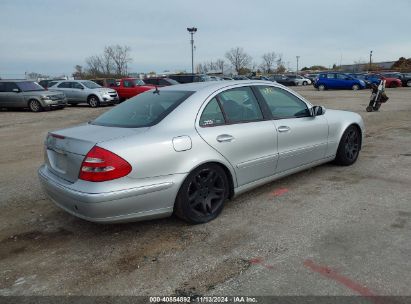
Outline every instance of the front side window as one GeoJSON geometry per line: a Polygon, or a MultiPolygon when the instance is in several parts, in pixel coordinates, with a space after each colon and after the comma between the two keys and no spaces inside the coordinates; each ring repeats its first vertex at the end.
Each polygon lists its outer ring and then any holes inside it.
{"type": "Polygon", "coordinates": [[[112,109],[106,112],[90,123],[92,124],[106,126],[131,128],[148,127],[156,124],[166,117],[169,113],[190,96],[194,92],[184,91],[161,91],[158,93],[151,91],[147,91],[136,96],[118,105],[112,109]]]}
{"type": "Polygon", "coordinates": [[[134,83],[130,80],[124,80],[123,82],[123,86],[127,88],[132,87],[134,87],[134,83]]]}
{"type": "Polygon", "coordinates": [[[294,118],[306,117],[310,116],[310,114],[307,105],[301,100],[299,98],[284,90],[279,88],[271,87],[258,86],[257,88],[266,102],[272,114],[273,118],[277,119],[294,118]]]}
{"type": "MultiPolygon", "coordinates": [[[[72,88],[77,89],[83,89],[83,86],[80,84],[76,82],[72,82],[71,85],[72,88]]],[[[91,81],[90,83],[92,83],[91,81]]]]}
{"type": "Polygon", "coordinates": [[[263,116],[261,110],[255,97],[250,87],[241,87],[239,88],[231,89],[221,93],[218,96],[221,105],[228,123],[234,123],[255,121],[262,120],[263,116]]]}
{"type": "Polygon", "coordinates": [[[205,127],[220,125],[224,124],[225,123],[223,114],[221,110],[220,106],[216,98],[213,98],[208,104],[205,108],[201,116],[200,121],[200,126],[205,127]]]}
{"type": "Polygon", "coordinates": [[[330,79],[334,79],[335,78],[335,74],[327,74],[327,78],[330,79]]]}
{"type": "Polygon", "coordinates": [[[342,74],[337,74],[337,78],[341,80],[346,80],[350,78],[348,75],[342,74]]]}

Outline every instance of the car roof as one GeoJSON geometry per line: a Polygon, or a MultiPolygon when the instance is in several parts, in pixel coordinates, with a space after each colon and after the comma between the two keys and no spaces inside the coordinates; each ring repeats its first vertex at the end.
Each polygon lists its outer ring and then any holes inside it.
{"type": "MultiPolygon", "coordinates": [[[[165,87],[158,90],[185,91],[191,91],[196,92],[209,90],[211,92],[230,86],[235,85],[241,84],[246,85],[259,85],[263,84],[272,85],[274,84],[277,85],[277,83],[269,81],[259,80],[225,80],[216,82],[214,81],[202,82],[198,82],[182,84],[178,84],[171,86],[165,87]]],[[[283,87],[280,84],[279,86],[283,87]]]]}

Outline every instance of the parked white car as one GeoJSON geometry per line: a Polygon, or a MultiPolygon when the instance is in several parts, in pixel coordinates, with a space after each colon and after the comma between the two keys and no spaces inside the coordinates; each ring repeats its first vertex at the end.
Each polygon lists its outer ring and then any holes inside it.
{"type": "Polygon", "coordinates": [[[296,86],[299,86],[303,85],[304,86],[313,84],[311,83],[313,82],[309,79],[299,75],[287,75],[288,78],[294,81],[294,82],[296,86]]]}

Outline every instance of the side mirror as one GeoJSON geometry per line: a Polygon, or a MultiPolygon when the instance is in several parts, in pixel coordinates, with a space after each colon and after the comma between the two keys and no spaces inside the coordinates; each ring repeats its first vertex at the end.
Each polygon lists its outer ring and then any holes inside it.
{"type": "Polygon", "coordinates": [[[17,88],[15,88],[11,90],[14,91],[12,92],[18,93],[21,91],[17,88]]]}
{"type": "Polygon", "coordinates": [[[325,114],[326,110],[323,106],[313,106],[311,109],[311,116],[313,117],[323,115],[325,114]]]}

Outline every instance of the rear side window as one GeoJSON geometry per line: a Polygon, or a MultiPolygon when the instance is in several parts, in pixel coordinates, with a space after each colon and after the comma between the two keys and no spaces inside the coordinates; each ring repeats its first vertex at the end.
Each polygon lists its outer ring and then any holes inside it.
{"type": "Polygon", "coordinates": [[[201,116],[200,121],[200,126],[205,127],[220,125],[224,124],[225,123],[223,114],[221,110],[220,106],[216,98],[213,98],[208,104],[205,108],[201,116]]]}
{"type": "Polygon", "coordinates": [[[223,109],[226,118],[228,123],[235,123],[255,121],[262,120],[263,116],[261,110],[257,101],[250,87],[241,87],[239,88],[231,89],[223,92],[218,95],[218,98],[223,109]]]}
{"type": "Polygon", "coordinates": [[[311,116],[310,115],[307,105],[301,100],[295,96],[288,92],[280,88],[259,86],[257,88],[261,94],[268,105],[273,117],[276,119],[295,118],[311,116]]]}
{"type": "Polygon", "coordinates": [[[90,123],[96,125],[119,127],[134,128],[153,126],[158,123],[164,118],[181,103],[194,93],[193,92],[185,91],[160,91],[161,92],[157,93],[150,91],[140,94],[118,105],[112,109],[106,112],[90,123]]]}
{"type": "Polygon", "coordinates": [[[63,82],[61,83],[56,87],[61,88],[69,88],[71,87],[70,82],[63,82]]]}

